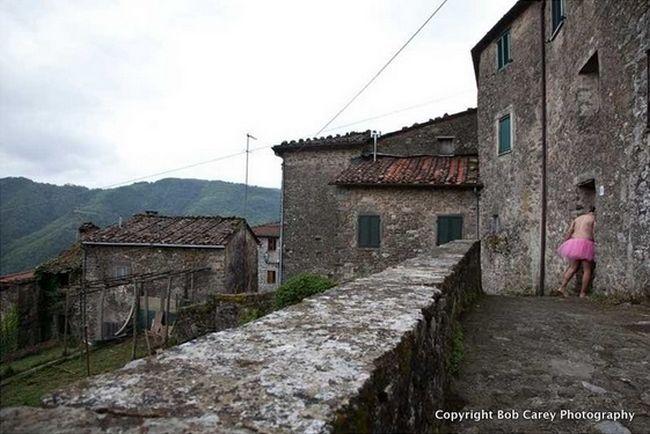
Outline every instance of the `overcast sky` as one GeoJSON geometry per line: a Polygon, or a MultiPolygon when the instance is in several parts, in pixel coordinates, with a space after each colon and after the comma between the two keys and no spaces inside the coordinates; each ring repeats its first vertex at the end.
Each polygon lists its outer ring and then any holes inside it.
{"type": "MultiPolygon", "coordinates": [[[[44,182],[101,187],[244,150],[246,131],[259,138],[251,147],[264,147],[289,139],[313,136],[410,36],[442,0],[302,0],[70,1],[4,0],[0,5],[0,176],[23,176],[44,182]]],[[[476,88],[469,50],[516,0],[449,0],[431,22],[379,78],[331,127],[324,135],[373,128],[386,132],[476,105],[476,88]],[[398,114],[374,118],[400,109],[398,114]]],[[[171,173],[164,176],[244,182],[244,155],[171,173]]],[[[267,148],[251,154],[250,183],[279,188],[281,161],[267,148]]]]}

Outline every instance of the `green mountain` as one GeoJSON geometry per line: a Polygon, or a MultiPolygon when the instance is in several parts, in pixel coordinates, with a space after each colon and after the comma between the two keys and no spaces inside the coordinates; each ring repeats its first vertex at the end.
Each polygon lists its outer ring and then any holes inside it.
{"type": "Polygon", "coordinates": [[[0,275],[31,268],[55,256],[75,242],[78,228],[82,222],[90,221],[102,227],[117,223],[120,217],[125,219],[136,213],[148,210],[154,210],[166,215],[199,215],[244,216],[251,225],[280,220],[280,189],[249,187],[247,212],[244,212],[244,185],[219,181],[167,178],[152,183],[142,182],[111,189],[89,189],[85,187],[68,185],[60,186],[35,182],[25,178],[8,177],[0,179],[0,275]]]}

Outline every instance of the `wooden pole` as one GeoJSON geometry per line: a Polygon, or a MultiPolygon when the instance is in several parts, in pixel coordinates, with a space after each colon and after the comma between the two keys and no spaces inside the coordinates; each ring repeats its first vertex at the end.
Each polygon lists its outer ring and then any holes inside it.
{"type": "Polygon", "coordinates": [[[170,275],[168,278],[167,295],[165,311],[164,320],[165,318],[164,339],[163,343],[165,347],[168,341],[169,329],[169,314],[170,306],[171,290],[172,278],[170,275]]]}
{"type": "Polygon", "coordinates": [[[85,348],[86,373],[87,376],[90,376],[90,362],[89,347],[88,338],[87,317],[86,319],[87,311],[87,300],[85,292],[85,288],[82,289],[83,294],[82,299],[83,297],[83,312],[82,316],[83,320],[83,337],[85,348]]]}
{"type": "Polygon", "coordinates": [[[139,296],[138,285],[136,281],[133,281],[134,291],[133,289],[134,298],[134,302],[133,327],[133,342],[131,356],[131,360],[135,360],[136,356],[137,348],[137,334],[139,311],[139,296]]]}
{"type": "Polygon", "coordinates": [[[65,300],[64,323],[64,334],[63,339],[64,343],[63,356],[67,356],[68,352],[68,322],[69,300],[69,290],[66,290],[65,296],[65,300]]]}
{"type": "Polygon", "coordinates": [[[147,349],[149,355],[152,355],[152,350],[148,335],[150,326],[149,321],[149,310],[148,291],[145,282],[141,282],[141,287],[144,293],[145,315],[145,323],[144,332],[147,349]]]}
{"type": "Polygon", "coordinates": [[[190,304],[193,303],[194,299],[194,279],[195,273],[193,272],[189,275],[191,276],[190,283],[190,294],[189,298],[190,304]]]}

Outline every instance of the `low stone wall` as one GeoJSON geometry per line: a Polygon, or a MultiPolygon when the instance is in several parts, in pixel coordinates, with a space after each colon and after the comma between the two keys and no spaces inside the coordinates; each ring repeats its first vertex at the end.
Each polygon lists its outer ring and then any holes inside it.
{"type": "Polygon", "coordinates": [[[210,334],[170,349],[158,355],[135,361],[117,371],[97,376],[46,397],[43,402],[48,408],[10,408],[0,412],[6,432],[109,430],[124,432],[216,432],[241,433],[264,432],[428,432],[435,428],[434,412],[443,405],[445,389],[449,379],[448,368],[453,323],[464,303],[480,292],[479,245],[470,241],[456,241],[435,249],[429,253],[363,279],[357,279],[240,327],[210,334]]]}
{"type": "Polygon", "coordinates": [[[238,326],[267,314],[274,309],[275,293],[270,291],[263,293],[215,294],[209,296],[207,302],[183,307],[179,310],[171,337],[178,342],[185,342],[208,333],[219,331],[238,326]]]}

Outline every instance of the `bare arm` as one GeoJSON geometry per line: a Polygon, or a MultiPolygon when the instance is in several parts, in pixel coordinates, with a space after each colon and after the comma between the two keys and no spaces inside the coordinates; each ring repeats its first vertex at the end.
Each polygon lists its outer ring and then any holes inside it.
{"type": "Polygon", "coordinates": [[[566,234],[564,239],[565,241],[571,238],[575,228],[575,219],[571,224],[566,234]]]}

